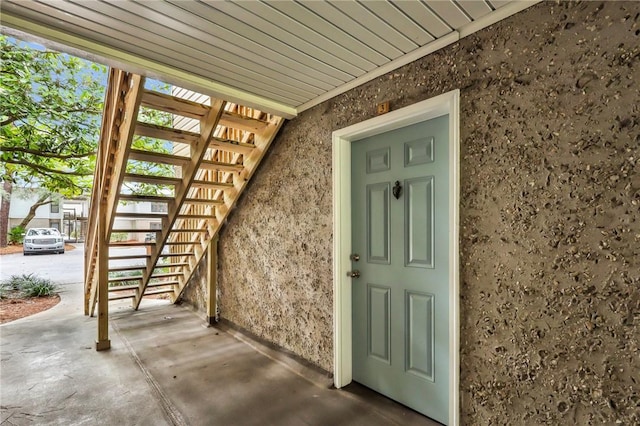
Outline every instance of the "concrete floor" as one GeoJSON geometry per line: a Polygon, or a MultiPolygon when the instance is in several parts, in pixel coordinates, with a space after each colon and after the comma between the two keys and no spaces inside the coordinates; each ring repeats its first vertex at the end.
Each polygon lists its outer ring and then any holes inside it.
{"type": "Polygon", "coordinates": [[[357,385],[351,385],[342,390],[328,389],[326,377],[233,332],[206,326],[191,310],[153,300],[134,312],[127,304],[112,307],[111,336],[112,350],[97,353],[93,348],[97,320],[82,315],[82,284],[63,285],[62,302],[51,310],[0,326],[0,424],[5,425],[264,425],[437,425],[415,412],[357,385]]]}

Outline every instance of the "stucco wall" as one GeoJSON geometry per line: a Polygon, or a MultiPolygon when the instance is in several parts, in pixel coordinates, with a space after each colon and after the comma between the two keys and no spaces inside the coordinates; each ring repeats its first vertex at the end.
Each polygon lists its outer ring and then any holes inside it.
{"type": "Polygon", "coordinates": [[[220,316],[327,369],[332,371],[332,289],[331,132],[375,116],[375,103],[389,99],[394,110],[454,89],[461,89],[461,404],[463,424],[553,424],[638,423],[640,352],[640,85],[640,3],[592,2],[573,4],[544,2],[442,50],[311,109],[285,125],[223,231],[220,240],[220,316]]]}

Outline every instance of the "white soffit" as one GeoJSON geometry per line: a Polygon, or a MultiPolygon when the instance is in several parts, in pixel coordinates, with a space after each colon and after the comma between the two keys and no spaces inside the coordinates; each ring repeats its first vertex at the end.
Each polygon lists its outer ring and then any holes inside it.
{"type": "Polygon", "coordinates": [[[290,118],[313,106],[457,41],[461,38],[529,7],[539,1],[465,0],[378,1],[374,0],[298,1],[136,0],[111,2],[92,0],[2,0],[1,7],[2,32],[24,38],[35,37],[52,47],[134,72],[138,72],[196,91],[233,100],[290,118]]]}

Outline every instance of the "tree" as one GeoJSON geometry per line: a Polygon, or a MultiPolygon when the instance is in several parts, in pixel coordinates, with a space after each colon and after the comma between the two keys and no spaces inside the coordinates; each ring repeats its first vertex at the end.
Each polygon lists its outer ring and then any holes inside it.
{"type": "MultiPolygon", "coordinates": [[[[106,70],[103,66],[61,53],[43,49],[0,35],[0,179],[3,185],[0,215],[0,246],[6,246],[7,228],[11,194],[14,183],[24,187],[38,188],[67,196],[78,195],[88,191],[91,185],[100,125],[106,70]]],[[[40,197],[39,204],[45,206],[48,197],[40,197]]]]}

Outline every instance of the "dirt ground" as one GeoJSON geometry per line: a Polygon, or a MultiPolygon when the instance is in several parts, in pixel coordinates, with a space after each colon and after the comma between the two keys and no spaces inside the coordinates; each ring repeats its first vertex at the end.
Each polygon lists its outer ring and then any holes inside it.
{"type": "Polygon", "coordinates": [[[49,309],[59,303],[60,297],[56,295],[54,296],[27,298],[9,298],[0,300],[0,325],[11,321],[29,316],[49,309]]]}
{"type": "MultiPolygon", "coordinates": [[[[54,296],[28,298],[14,297],[10,297],[0,300],[0,324],[2,324],[32,315],[49,309],[59,303],[60,297],[56,295],[54,296]]],[[[22,245],[11,245],[0,249],[0,255],[22,253],[22,245]]],[[[74,245],[65,244],[65,250],[70,251],[75,249],[74,245]]]]}

